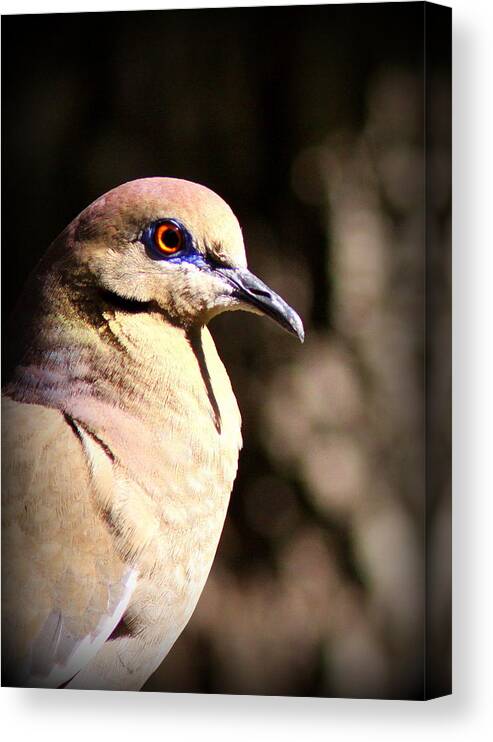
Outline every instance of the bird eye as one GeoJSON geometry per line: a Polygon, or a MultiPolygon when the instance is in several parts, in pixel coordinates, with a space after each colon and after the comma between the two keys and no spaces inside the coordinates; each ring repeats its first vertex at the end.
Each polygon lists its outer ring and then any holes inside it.
{"type": "Polygon", "coordinates": [[[155,246],[159,252],[165,255],[171,255],[181,250],[184,245],[184,237],[182,229],[177,225],[169,220],[158,225],[154,234],[154,242],[155,246]]]}

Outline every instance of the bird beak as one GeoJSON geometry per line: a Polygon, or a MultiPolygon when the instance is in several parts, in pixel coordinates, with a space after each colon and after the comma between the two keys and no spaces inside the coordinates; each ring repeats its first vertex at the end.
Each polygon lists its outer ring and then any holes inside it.
{"type": "Polygon", "coordinates": [[[254,311],[268,316],[289,332],[297,336],[300,341],[304,342],[304,330],[302,322],[297,313],[279,296],[249,270],[241,268],[237,269],[221,268],[215,270],[233,287],[233,296],[242,302],[251,306],[254,311]]]}

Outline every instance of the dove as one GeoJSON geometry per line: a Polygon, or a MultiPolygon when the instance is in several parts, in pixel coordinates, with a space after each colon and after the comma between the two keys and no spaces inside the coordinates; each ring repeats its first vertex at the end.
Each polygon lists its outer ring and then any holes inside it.
{"type": "MultiPolygon", "coordinates": [[[[4,684],[29,687],[138,690],[162,662],[191,617],[206,582],[217,549],[236,473],[242,440],[240,412],[229,379],[207,326],[212,318],[225,311],[244,310],[267,316],[303,341],[303,325],[297,313],[247,268],[242,232],[235,216],[223,199],[204,186],[172,178],[147,178],[123,184],[95,200],[55,239],[30,278],[14,313],[6,351],[9,360],[2,400],[2,660],[4,684]]],[[[26,239],[36,239],[36,233],[26,229],[26,239]]]]}

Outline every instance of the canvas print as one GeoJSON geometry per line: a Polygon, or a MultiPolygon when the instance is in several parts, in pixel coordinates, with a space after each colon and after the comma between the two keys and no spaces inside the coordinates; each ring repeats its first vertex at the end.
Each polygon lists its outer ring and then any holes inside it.
{"type": "Polygon", "coordinates": [[[406,699],[422,700],[451,693],[450,468],[451,12],[444,6],[414,2],[9,16],[2,18],[3,87],[2,685],[38,688],[406,699]]]}

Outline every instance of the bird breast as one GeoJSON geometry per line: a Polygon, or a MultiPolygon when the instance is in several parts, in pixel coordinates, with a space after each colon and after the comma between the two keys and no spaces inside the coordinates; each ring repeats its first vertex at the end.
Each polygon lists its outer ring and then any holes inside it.
{"type": "MultiPolygon", "coordinates": [[[[50,546],[49,519],[66,533],[68,552],[77,547],[77,521],[67,521],[68,512],[85,512],[78,538],[92,539],[105,553],[96,563],[136,575],[136,585],[124,614],[125,627],[144,644],[158,647],[152,657],[159,663],[188,621],[206,581],[219,540],[236,471],[241,438],[239,412],[230,383],[207,328],[190,333],[167,324],[159,317],[112,313],[100,327],[86,328],[82,343],[77,328],[57,336],[57,344],[49,343],[46,354],[34,348],[28,360],[18,366],[16,380],[10,387],[3,404],[10,421],[5,444],[13,462],[8,480],[15,485],[18,457],[28,456],[34,447],[37,453],[36,471],[47,473],[42,482],[35,478],[20,499],[31,507],[33,522],[50,546]],[[42,429],[45,415],[58,434],[42,429]],[[38,523],[37,511],[49,513],[38,523]],[[56,456],[57,461],[42,461],[43,456],[56,456]],[[64,468],[66,458],[72,469],[64,468]]],[[[14,512],[12,536],[16,536],[18,519],[14,512]]],[[[17,513],[17,498],[6,500],[17,513]]],[[[33,552],[39,561],[41,554],[33,541],[33,552]]],[[[46,567],[53,572],[54,566],[47,556],[46,567]]]]}
{"type": "Polygon", "coordinates": [[[116,539],[121,556],[136,566],[141,574],[161,574],[170,591],[170,564],[176,575],[176,589],[184,589],[190,583],[201,589],[210,569],[222,528],[236,471],[241,440],[239,410],[226,372],[206,327],[190,333],[166,323],[158,316],[116,314],[109,315],[99,333],[103,343],[94,344],[100,350],[89,358],[81,356],[75,376],[91,381],[66,401],[66,412],[74,422],[83,443],[93,476],[95,494],[116,539]]]}

